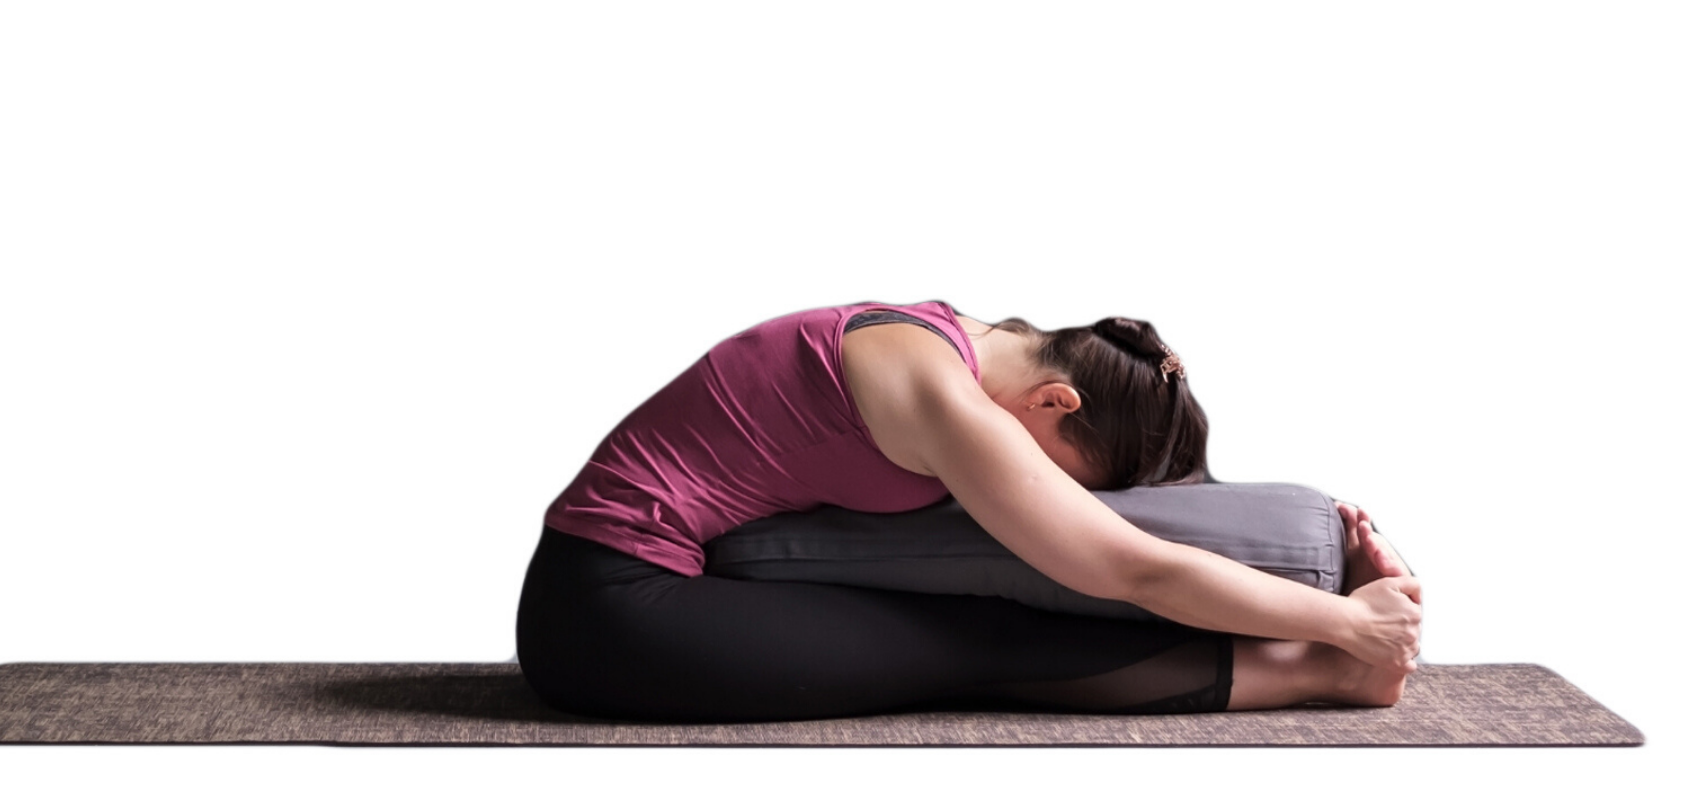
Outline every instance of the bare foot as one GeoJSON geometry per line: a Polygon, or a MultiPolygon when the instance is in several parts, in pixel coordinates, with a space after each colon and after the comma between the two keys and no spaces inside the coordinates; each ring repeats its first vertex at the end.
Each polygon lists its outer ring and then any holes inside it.
{"type": "Polygon", "coordinates": [[[1401,698],[1408,670],[1375,668],[1341,649],[1321,642],[1283,641],[1237,636],[1234,641],[1234,675],[1227,710],[1246,710],[1280,708],[1309,703],[1380,707],[1392,706],[1401,698]]]}
{"type": "Polygon", "coordinates": [[[1334,686],[1323,694],[1323,701],[1345,705],[1374,707],[1391,707],[1401,699],[1409,671],[1374,667],[1337,648],[1325,645],[1317,645],[1328,649],[1333,662],[1330,666],[1334,686]]]}
{"type": "Polygon", "coordinates": [[[1359,521],[1359,509],[1343,502],[1336,502],[1336,508],[1341,517],[1344,529],[1345,562],[1344,566],[1345,572],[1342,584],[1342,594],[1350,594],[1365,585],[1383,576],[1379,574],[1379,569],[1369,555],[1363,544],[1362,527],[1359,521]]]}
{"type": "Polygon", "coordinates": [[[1368,512],[1337,501],[1336,506],[1346,530],[1346,557],[1343,593],[1349,594],[1371,582],[1386,577],[1411,575],[1409,568],[1380,534],[1374,531],[1368,512]]]}

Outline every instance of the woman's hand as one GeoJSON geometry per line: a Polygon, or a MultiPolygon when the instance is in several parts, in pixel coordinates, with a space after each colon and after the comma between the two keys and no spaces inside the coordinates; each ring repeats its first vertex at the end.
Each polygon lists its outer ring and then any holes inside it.
{"type": "Polygon", "coordinates": [[[1344,586],[1352,600],[1361,602],[1362,613],[1350,636],[1351,644],[1339,645],[1367,663],[1410,671],[1416,668],[1414,660],[1420,646],[1421,588],[1406,566],[1373,528],[1368,512],[1338,501],[1336,505],[1345,527],[1346,567],[1344,586]]]}
{"type": "Polygon", "coordinates": [[[1416,578],[1407,575],[1382,578],[1371,582],[1351,593],[1350,599],[1358,604],[1358,613],[1344,641],[1335,643],[1359,659],[1374,666],[1411,672],[1417,668],[1415,660],[1420,649],[1421,589],[1416,578]]]}

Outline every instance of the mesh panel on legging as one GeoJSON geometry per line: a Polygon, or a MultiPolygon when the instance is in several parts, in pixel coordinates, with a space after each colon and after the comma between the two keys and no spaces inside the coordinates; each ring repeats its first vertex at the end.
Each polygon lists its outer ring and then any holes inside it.
{"type": "Polygon", "coordinates": [[[1193,713],[1225,709],[1230,693],[1233,659],[1232,639],[1225,636],[1214,636],[1176,645],[1158,655],[1102,674],[1078,679],[1005,684],[988,689],[990,695],[1043,707],[1102,713],[1193,713]]]}
{"type": "Polygon", "coordinates": [[[1231,638],[1188,628],[1042,612],[1001,598],[933,595],[801,583],[741,581],[708,576],[686,577],[570,534],[546,530],[528,571],[517,626],[519,657],[526,679],[545,701],[562,711],[604,717],[674,721],[780,720],[864,714],[957,698],[1003,698],[1051,709],[1144,713],[1225,709],[1232,667],[1231,638]]]}

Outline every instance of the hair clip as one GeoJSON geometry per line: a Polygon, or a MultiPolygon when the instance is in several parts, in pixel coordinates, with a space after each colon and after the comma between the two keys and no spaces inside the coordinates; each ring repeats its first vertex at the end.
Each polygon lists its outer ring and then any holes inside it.
{"type": "Polygon", "coordinates": [[[1163,381],[1167,384],[1169,373],[1176,373],[1179,379],[1186,379],[1185,367],[1179,358],[1165,343],[1161,347],[1165,355],[1160,365],[1163,381]]]}

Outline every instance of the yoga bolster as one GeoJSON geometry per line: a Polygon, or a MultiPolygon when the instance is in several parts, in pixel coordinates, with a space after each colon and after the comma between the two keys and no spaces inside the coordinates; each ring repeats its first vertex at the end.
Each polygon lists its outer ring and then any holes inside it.
{"type": "MultiPolygon", "coordinates": [[[[707,543],[706,574],[739,579],[812,582],[925,593],[998,596],[1049,611],[1150,621],[1161,618],[1130,603],[1088,596],[1062,586],[1019,559],[979,526],[953,497],[936,504],[913,511],[889,514],[858,512],[834,506],[776,515],[747,523],[707,543]]],[[[1314,489],[1288,483],[1186,485],[1092,492],[1126,520],[1157,537],[1205,549],[1269,573],[1338,594],[1344,575],[1344,528],[1331,497],[1314,489]]]]}

